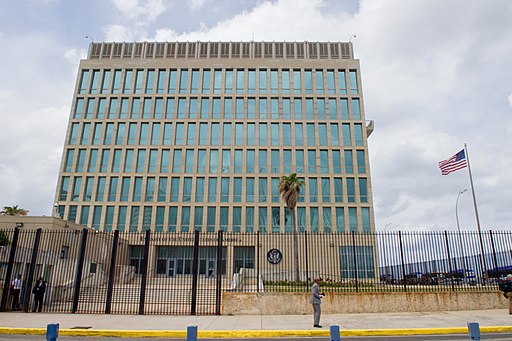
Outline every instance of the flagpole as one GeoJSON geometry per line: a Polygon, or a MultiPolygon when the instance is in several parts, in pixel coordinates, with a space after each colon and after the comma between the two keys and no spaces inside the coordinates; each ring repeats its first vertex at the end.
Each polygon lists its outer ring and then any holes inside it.
{"type": "Polygon", "coordinates": [[[488,275],[487,268],[484,255],[484,248],[482,234],[480,224],[479,216],[477,206],[476,199],[473,182],[471,170],[469,156],[466,143],[464,143],[464,147],[468,168],[471,189],[473,201],[476,220],[479,239],[481,250],[481,257],[482,265],[484,272],[484,277],[487,283],[488,279],[488,275]]]}

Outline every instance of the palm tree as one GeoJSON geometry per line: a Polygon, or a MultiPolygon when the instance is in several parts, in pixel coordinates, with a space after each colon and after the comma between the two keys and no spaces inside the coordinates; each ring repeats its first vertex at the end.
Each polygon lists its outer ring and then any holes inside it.
{"type": "Polygon", "coordinates": [[[0,230],[0,247],[10,246],[10,241],[8,236],[6,232],[2,230],[0,230]]]}
{"type": "Polygon", "coordinates": [[[303,185],[304,187],[304,182],[298,178],[296,172],[288,176],[282,176],[279,181],[278,190],[280,194],[291,214],[292,220],[294,250],[294,254],[295,282],[300,282],[299,270],[298,249],[298,242],[297,229],[295,215],[295,210],[298,199],[300,195],[300,190],[303,185]]]}
{"type": "Polygon", "coordinates": [[[0,213],[0,215],[21,216],[25,216],[27,215],[29,211],[18,207],[17,205],[14,206],[4,206],[3,210],[0,213]]]}

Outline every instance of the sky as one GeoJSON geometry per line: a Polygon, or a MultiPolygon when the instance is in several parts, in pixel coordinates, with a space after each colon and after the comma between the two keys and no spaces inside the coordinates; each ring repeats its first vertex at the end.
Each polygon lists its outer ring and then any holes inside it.
{"type": "Polygon", "coordinates": [[[459,217],[461,230],[475,230],[477,226],[468,168],[442,177],[437,164],[467,146],[481,230],[511,230],[512,178],[512,0],[273,0],[72,0],[0,0],[0,207],[17,205],[29,211],[29,215],[51,215],[71,103],[80,59],[85,58],[90,41],[348,41],[352,41],[356,58],[360,60],[366,119],[375,121],[375,129],[368,141],[376,226],[377,230],[456,230],[456,211],[459,217]]]}

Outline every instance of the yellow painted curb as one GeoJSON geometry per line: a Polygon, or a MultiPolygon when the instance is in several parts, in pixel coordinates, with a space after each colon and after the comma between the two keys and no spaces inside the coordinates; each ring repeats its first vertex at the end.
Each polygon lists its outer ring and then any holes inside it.
{"type": "MultiPolygon", "coordinates": [[[[278,337],[310,337],[329,336],[330,333],[328,328],[321,330],[224,330],[198,331],[198,337],[203,338],[232,338],[236,339],[251,338],[278,337]]],[[[117,330],[77,329],[59,329],[59,335],[64,336],[87,336],[131,338],[140,337],[186,338],[186,330],[117,330]]],[[[362,329],[340,330],[340,336],[382,336],[403,335],[468,334],[467,327],[455,327],[453,328],[415,328],[393,329],[362,329]]],[[[21,334],[42,335],[46,335],[46,329],[42,328],[14,328],[0,327],[0,334],[21,334]]],[[[480,327],[481,333],[489,333],[512,332],[512,326],[494,326],[490,327],[480,327]]]]}

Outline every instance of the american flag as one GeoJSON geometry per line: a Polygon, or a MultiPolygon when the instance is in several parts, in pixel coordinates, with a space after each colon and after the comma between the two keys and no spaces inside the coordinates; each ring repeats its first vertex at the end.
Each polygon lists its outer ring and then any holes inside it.
{"type": "Polygon", "coordinates": [[[439,166],[442,175],[446,175],[450,174],[450,173],[461,169],[467,167],[467,163],[464,149],[447,159],[439,162],[439,166]]]}

